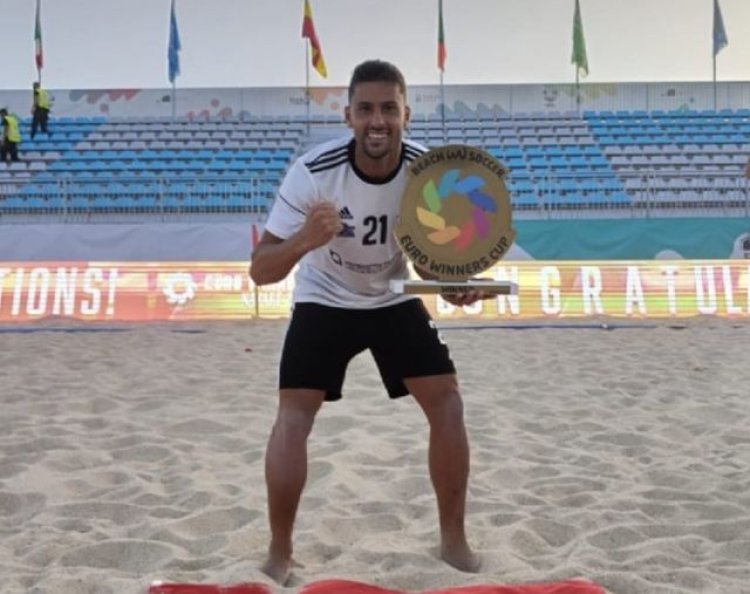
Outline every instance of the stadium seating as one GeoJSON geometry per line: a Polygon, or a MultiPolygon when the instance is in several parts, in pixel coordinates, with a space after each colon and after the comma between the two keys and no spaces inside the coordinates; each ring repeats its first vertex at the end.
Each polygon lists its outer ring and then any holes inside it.
{"type": "MultiPolygon", "coordinates": [[[[308,123],[298,118],[260,118],[249,121],[198,121],[164,118],[60,118],[50,121],[51,137],[40,133],[33,141],[28,138],[28,120],[23,120],[22,162],[0,166],[0,215],[49,213],[62,215],[220,213],[265,213],[290,162],[310,143],[337,132],[345,133],[339,118],[308,123]]],[[[458,143],[482,147],[509,167],[508,186],[514,208],[520,211],[602,209],[621,209],[645,203],[670,207],[747,204],[747,186],[740,175],[750,149],[750,109],[710,111],[607,111],[575,113],[488,114],[425,118],[410,122],[409,136],[429,146],[458,143]]]]}
{"type": "Polygon", "coordinates": [[[7,214],[61,213],[65,214],[138,213],[261,213],[266,211],[281,177],[301,145],[305,128],[304,124],[288,122],[204,122],[151,119],[128,120],[73,118],[58,118],[50,122],[51,137],[40,133],[31,141],[27,135],[29,121],[21,121],[25,138],[21,150],[22,162],[0,166],[0,212],[7,214]]]}
{"type": "Polygon", "coordinates": [[[509,170],[508,185],[516,210],[553,209],[614,209],[639,205],[678,207],[700,205],[704,207],[747,205],[748,187],[741,174],[750,152],[750,110],[652,112],[634,111],[567,113],[548,113],[490,116],[477,120],[465,119],[458,122],[446,122],[446,135],[439,120],[412,122],[412,137],[429,145],[453,142],[452,130],[464,125],[466,142],[482,147],[505,163],[509,170]]]}

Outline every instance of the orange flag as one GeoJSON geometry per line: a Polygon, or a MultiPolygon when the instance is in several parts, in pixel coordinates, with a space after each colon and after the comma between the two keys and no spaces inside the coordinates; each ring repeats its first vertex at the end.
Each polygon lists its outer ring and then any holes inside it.
{"type": "Polygon", "coordinates": [[[302,37],[308,39],[312,50],[312,64],[322,77],[327,78],[327,71],[320,44],[316,34],[312,16],[312,12],[309,0],[305,0],[304,5],[304,15],[302,29],[302,37]]]}

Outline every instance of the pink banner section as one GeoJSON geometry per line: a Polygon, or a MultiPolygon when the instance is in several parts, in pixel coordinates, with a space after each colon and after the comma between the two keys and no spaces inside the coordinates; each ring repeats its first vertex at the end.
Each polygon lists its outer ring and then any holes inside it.
{"type": "MultiPolygon", "coordinates": [[[[33,262],[0,262],[0,323],[28,323],[51,318],[85,321],[161,321],[232,320],[287,317],[290,310],[293,278],[277,284],[257,287],[250,281],[246,262],[33,262]]],[[[501,262],[485,276],[516,282],[519,287],[518,295],[502,296],[457,309],[437,296],[424,296],[425,303],[437,319],[492,321],[578,319],[606,316],[624,319],[683,318],[698,316],[717,316],[750,320],[750,262],[741,260],[669,261],[501,262]]]]}

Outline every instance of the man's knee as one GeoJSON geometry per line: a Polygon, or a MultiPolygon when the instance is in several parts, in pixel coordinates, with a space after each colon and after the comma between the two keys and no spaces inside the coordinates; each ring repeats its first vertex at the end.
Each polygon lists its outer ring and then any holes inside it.
{"type": "Polygon", "coordinates": [[[275,429],[293,437],[306,438],[311,430],[317,413],[321,406],[324,399],[324,393],[306,390],[305,391],[283,390],[280,397],[279,407],[275,425],[275,429]]]}
{"type": "Polygon", "coordinates": [[[455,376],[447,375],[413,382],[410,390],[421,407],[430,420],[449,419],[460,419],[463,414],[463,403],[455,376]]]}

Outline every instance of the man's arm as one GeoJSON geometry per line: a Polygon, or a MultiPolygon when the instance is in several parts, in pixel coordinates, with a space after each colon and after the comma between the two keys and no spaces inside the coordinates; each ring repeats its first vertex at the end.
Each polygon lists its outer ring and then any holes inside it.
{"type": "Polygon", "coordinates": [[[250,269],[250,277],[256,285],[270,284],[283,280],[306,253],[328,243],[342,228],[341,220],[334,205],[329,202],[318,202],[311,207],[301,229],[285,240],[280,238],[265,230],[260,241],[253,251],[250,269]]]}

